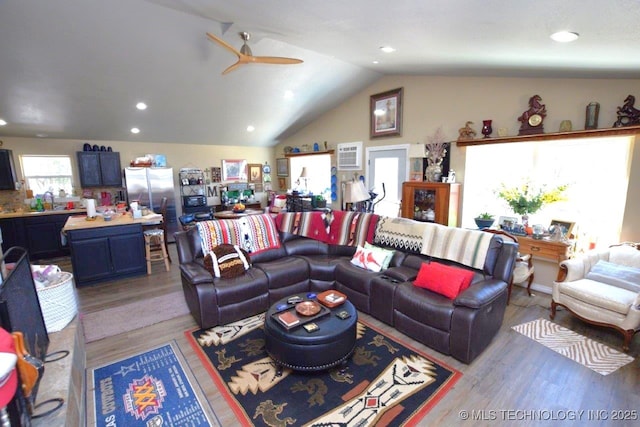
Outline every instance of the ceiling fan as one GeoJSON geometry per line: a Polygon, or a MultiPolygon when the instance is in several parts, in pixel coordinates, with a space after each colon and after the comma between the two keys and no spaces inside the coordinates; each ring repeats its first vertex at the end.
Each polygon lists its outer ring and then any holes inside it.
{"type": "Polygon", "coordinates": [[[208,37],[238,56],[238,61],[223,71],[223,75],[232,71],[243,64],[252,63],[281,64],[296,64],[304,62],[299,59],[282,57],[260,56],[253,56],[251,49],[247,44],[247,42],[250,38],[250,33],[246,32],[239,33],[244,43],[239,51],[221,39],[210,33],[206,33],[208,37]]]}

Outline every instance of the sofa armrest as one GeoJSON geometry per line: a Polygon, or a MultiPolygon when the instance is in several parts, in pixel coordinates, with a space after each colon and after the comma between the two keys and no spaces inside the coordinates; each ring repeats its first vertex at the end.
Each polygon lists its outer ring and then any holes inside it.
{"type": "Polygon", "coordinates": [[[208,271],[201,265],[196,262],[189,262],[187,263],[180,264],[181,275],[185,277],[188,281],[194,285],[209,283],[213,285],[213,277],[209,271],[208,271]]]}
{"type": "Polygon", "coordinates": [[[504,292],[506,292],[508,286],[507,283],[501,280],[493,279],[488,279],[474,284],[461,293],[453,302],[455,306],[463,306],[471,308],[479,308],[491,302],[500,296],[504,292]]]}

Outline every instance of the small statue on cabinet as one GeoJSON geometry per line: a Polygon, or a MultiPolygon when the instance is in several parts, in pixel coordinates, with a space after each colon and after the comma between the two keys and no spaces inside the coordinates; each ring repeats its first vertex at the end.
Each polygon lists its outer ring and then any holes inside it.
{"type": "Polygon", "coordinates": [[[538,95],[534,95],[529,100],[529,109],[523,113],[517,120],[521,122],[521,126],[519,131],[519,135],[527,135],[544,133],[543,126],[543,122],[546,115],[546,106],[541,103],[542,98],[538,95]]]}
{"type": "Polygon", "coordinates": [[[476,135],[476,131],[472,129],[470,125],[474,123],[471,121],[466,121],[465,126],[459,129],[459,134],[458,141],[474,140],[472,139],[474,139],[476,135]]]}
{"type": "Polygon", "coordinates": [[[627,126],[640,125],[640,110],[634,107],[635,99],[634,95],[628,95],[625,100],[623,106],[617,108],[617,119],[613,126],[614,127],[623,127],[627,126]]]}

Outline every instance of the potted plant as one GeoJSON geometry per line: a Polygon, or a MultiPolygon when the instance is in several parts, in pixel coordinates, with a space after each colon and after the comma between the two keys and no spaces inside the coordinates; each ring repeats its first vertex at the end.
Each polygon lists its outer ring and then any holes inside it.
{"type": "Polygon", "coordinates": [[[527,226],[528,219],[528,215],[536,213],[545,205],[556,202],[566,200],[564,193],[568,186],[565,184],[559,185],[550,189],[545,185],[536,187],[529,182],[526,182],[519,186],[507,188],[503,183],[497,193],[499,197],[505,200],[514,213],[521,215],[523,220],[523,225],[527,226]]]}
{"type": "Polygon", "coordinates": [[[479,229],[490,228],[493,224],[495,220],[493,215],[486,212],[480,214],[474,219],[476,224],[479,229]]]}
{"type": "Polygon", "coordinates": [[[326,201],[322,195],[315,195],[312,199],[312,206],[315,208],[326,208],[326,201]]]}

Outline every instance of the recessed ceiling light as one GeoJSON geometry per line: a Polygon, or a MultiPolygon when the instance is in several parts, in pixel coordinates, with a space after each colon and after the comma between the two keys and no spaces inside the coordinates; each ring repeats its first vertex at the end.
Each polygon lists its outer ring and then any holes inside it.
{"type": "Polygon", "coordinates": [[[5,120],[1,119],[0,120],[0,126],[4,126],[8,124],[7,123],[5,120]]]}
{"type": "Polygon", "coordinates": [[[375,60],[371,62],[374,64],[379,64],[379,61],[375,60]]]}
{"type": "Polygon", "coordinates": [[[389,46],[383,46],[379,49],[386,53],[391,53],[397,50],[389,46]]]}
{"type": "Polygon", "coordinates": [[[248,125],[250,126],[247,126],[246,130],[249,132],[253,132],[255,129],[256,128],[252,125],[248,125]]]}
{"type": "Polygon", "coordinates": [[[131,128],[131,133],[136,134],[140,133],[140,129],[136,127],[132,127],[134,128],[131,128]]]}
{"type": "Polygon", "coordinates": [[[579,38],[579,34],[575,32],[565,31],[560,31],[550,35],[550,38],[556,42],[565,43],[571,42],[576,40],[579,38]]]}
{"type": "Polygon", "coordinates": [[[143,102],[139,102],[136,104],[136,108],[140,110],[144,110],[147,109],[147,104],[143,102]]]}
{"type": "Polygon", "coordinates": [[[48,134],[44,133],[38,133],[34,136],[41,138],[49,137],[48,136],[48,134]]]}
{"type": "Polygon", "coordinates": [[[289,99],[293,98],[294,94],[293,91],[289,90],[286,90],[284,93],[284,97],[285,99],[289,99]]]}

